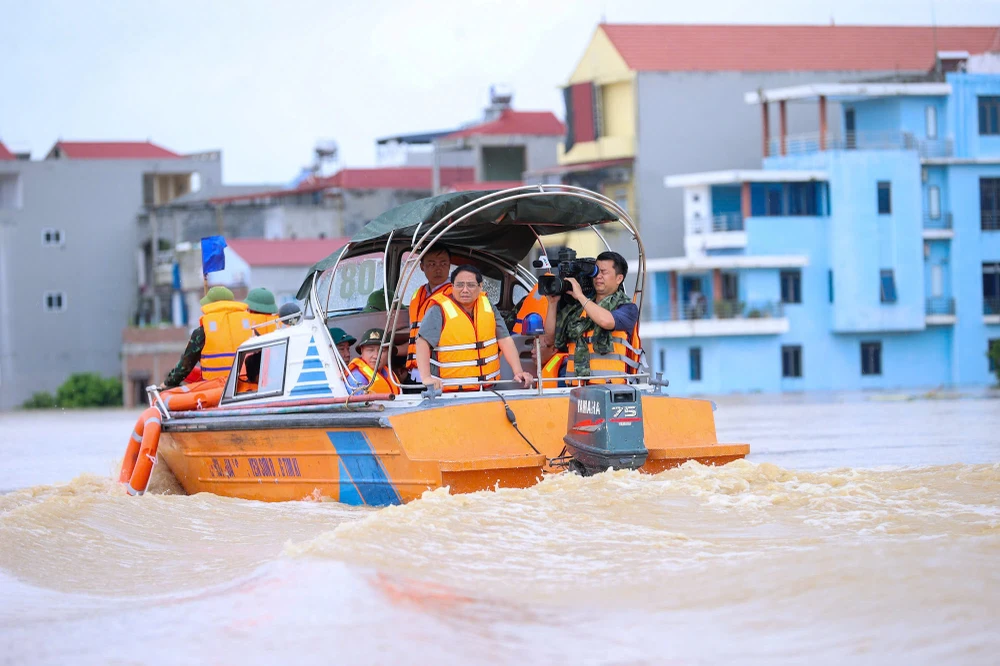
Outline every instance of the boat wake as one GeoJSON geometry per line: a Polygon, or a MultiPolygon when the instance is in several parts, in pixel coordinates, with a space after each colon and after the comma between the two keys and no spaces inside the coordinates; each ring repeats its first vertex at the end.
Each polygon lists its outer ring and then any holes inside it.
{"type": "Polygon", "coordinates": [[[528,489],[453,495],[438,489],[409,504],[374,510],[313,501],[270,504],[204,495],[148,494],[131,498],[110,478],[82,475],[68,484],[28,488],[0,497],[0,569],[19,586],[18,604],[0,613],[4,622],[52,619],[52,596],[73,608],[77,623],[119,622],[121,601],[143,599],[150,618],[190,612],[235,623],[281,624],[299,618],[289,629],[304,645],[325,641],[330,626],[342,627],[345,636],[374,636],[387,621],[399,621],[442,650],[440,641],[470,640],[465,658],[500,646],[530,655],[544,635],[584,629],[589,634],[551,654],[553,660],[579,661],[593,650],[612,649],[637,661],[698,656],[802,659],[815,653],[816,626],[824,626],[824,649],[838,658],[894,654],[913,661],[978,660],[998,647],[991,620],[1000,610],[1000,576],[994,563],[1000,554],[1000,464],[806,472],[739,460],[719,469],[693,463],[653,476],[621,470],[586,478],[562,473],[528,489]],[[693,637],[723,626],[733,641],[708,646],[693,637]],[[335,625],[309,624],[318,615],[335,625]]]}

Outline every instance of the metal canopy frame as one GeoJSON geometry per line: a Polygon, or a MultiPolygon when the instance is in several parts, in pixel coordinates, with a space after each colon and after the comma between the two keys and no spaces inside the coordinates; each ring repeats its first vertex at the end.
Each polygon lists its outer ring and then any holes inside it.
{"type": "MultiPolygon", "coordinates": [[[[562,196],[580,199],[599,204],[619,216],[617,222],[630,234],[637,247],[638,265],[635,275],[632,299],[641,313],[644,296],[645,252],[637,227],[626,211],[610,198],[582,187],[557,184],[540,184],[520,187],[489,193],[463,205],[425,228],[423,224],[417,225],[410,240],[410,253],[400,269],[392,299],[388,303],[388,290],[384,287],[387,304],[386,319],[377,362],[391,349],[400,311],[404,307],[403,296],[419,268],[420,262],[428,250],[452,229],[477,214],[496,206],[519,200],[547,196],[562,196]]],[[[348,246],[330,269],[330,290],[333,283],[333,276],[343,259],[383,249],[384,285],[388,286],[388,263],[394,232],[390,232],[385,244],[375,239],[348,246]]],[[[513,264],[482,251],[471,250],[467,252],[471,258],[479,255],[521,279],[527,284],[534,285],[538,278],[518,263],[513,264]]],[[[323,314],[325,324],[326,308],[321,306],[318,291],[319,279],[315,279],[310,289],[310,300],[314,312],[323,314]]],[[[611,246],[596,227],[615,223],[611,220],[588,225],[609,251],[611,246]]],[[[390,381],[399,386],[392,369],[391,352],[387,359],[390,381]]],[[[368,386],[356,392],[366,392],[374,382],[374,375],[368,386]]],[[[541,236],[531,227],[543,250],[541,236]]],[[[462,384],[486,383],[463,380],[462,384]]],[[[627,376],[634,378],[648,375],[634,374],[627,376]]]]}

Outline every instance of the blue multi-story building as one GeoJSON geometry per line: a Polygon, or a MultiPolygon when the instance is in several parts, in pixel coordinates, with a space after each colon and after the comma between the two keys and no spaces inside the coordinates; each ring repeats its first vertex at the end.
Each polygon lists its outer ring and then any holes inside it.
{"type": "Polygon", "coordinates": [[[941,54],[937,72],[921,80],[809,85],[747,93],[747,103],[762,105],[764,169],[700,173],[666,177],[665,186],[684,188],[685,257],[648,260],[654,320],[644,323],[643,337],[653,369],[665,372],[675,393],[851,389],[984,385],[992,381],[987,346],[1000,340],[1000,69],[994,55],[941,54]],[[812,103],[817,106],[818,131],[801,137],[786,134],[787,104],[812,103]],[[777,103],[779,130],[771,136],[771,106],[777,103]],[[832,103],[839,103],[836,117],[827,118],[832,103]]]}

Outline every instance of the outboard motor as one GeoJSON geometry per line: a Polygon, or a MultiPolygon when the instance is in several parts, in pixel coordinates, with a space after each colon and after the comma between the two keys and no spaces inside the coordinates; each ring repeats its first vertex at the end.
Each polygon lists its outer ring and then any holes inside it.
{"type": "Polygon", "coordinates": [[[641,394],[631,385],[593,385],[575,388],[571,391],[567,434],[563,439],[572,458],[569,464],[571,470],[587,476],[611,469],[637,469],[645,463],[648,453],[644,440],[641,394]]]}

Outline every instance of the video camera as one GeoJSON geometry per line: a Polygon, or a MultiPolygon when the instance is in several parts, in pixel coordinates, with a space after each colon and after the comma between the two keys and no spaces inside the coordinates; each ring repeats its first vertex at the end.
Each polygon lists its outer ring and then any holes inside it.
{"type": "MultiPolygon", "coordinates": [[[[598,272],[598,267],[594,258],[583,258],[577,259],[575,251],[569,248],[562,248],[557,255],[557,263],[554,269],[554,275],[543,275],[538,277],[538,293],[544,296],[553,296],[565,294],[571,291],[571,285],[564,278],[571,277],[578,281],[585,295],[592,297],[595,292],[593,281],[598,272]]],[[[544,268],[544,262],[537,260],[532,263],[535,268],[544,268]]]]}

